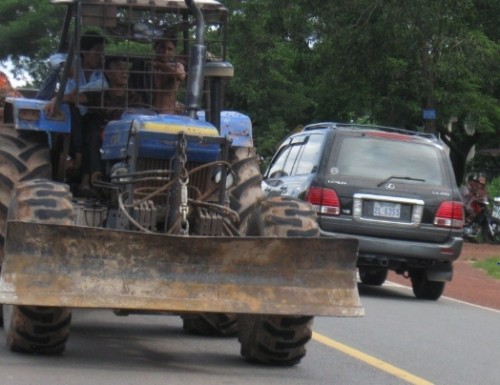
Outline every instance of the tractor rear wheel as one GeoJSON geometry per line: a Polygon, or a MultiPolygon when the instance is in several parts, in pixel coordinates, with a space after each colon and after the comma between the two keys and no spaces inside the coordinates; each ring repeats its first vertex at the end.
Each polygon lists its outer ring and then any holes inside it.
{"type": "Polygon", "coordinates": [[[208,336],[227,337],[235,336],[238,331],[237,317],[235,314],[213,313],[203,313],[199,314],[182,315],[184,331],[185,330],[192,334],[208,336]]]}
{"type": "MultiPolygon", "coordinates": [[[[312,329],[313,317],[306,315],[295,316],[259,315],[239,315],[239,339],[241,346],[241,353],[244,358],[250,361],[268,365],[289,366],[298,364],[307,352],[305,346],[312,336],[312,329]]],[[[304,202],[289,197],[271,197],[263,200],[260,205],[253,213],[249,220],[247,235],[255,236],[306,237],[319,237],[319,231],[316,219],[316,215],[312,208],[304,202]]]]}
{"type": "MultiPolygon", "coordinates": [[[[261,184],[262,176],[260,170],[259,161],[254,148],[239,147],[231,148],[230,160],[231,164],[231,168],[235,176],[235,181],[233,186],[228,190],[230,208],[238,213],[240,219],[238,229],[241,234],[245,234],[249,215],[256,202],[262,195],[261,184]]],[[[182,316],[184,330],[190,333],[194,334],[210,336],[235,336],[238,331],[237,314],[209,313],[201,313],[199,314],[191,314],[182,316]]]]}
{"type": "MultiPolygon", "coordinates": [[[[71,310],[67,308],[55,307],[22,306],[14,305],[3,305],[5,333],[8,347],[11,351],[29,353],[57,354],[64,351],[66,342],[69,336],[69,331],[71,320],[71,310]]],[[[71,194],[67,185],[42,179],[19,183],[15,186],[13,197],[9,209],[8,220],[16,220],[65,225],[72,225],[74,216],[71,194]]]]}

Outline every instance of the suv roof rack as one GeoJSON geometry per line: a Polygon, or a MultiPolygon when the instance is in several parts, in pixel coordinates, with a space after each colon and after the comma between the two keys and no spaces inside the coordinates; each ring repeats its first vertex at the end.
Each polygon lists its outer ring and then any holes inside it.
{"type": "Polygon", "coordinates": [[[302,131],[307,131],[319,129],[329,129],[333,130],[338,129],[357,129],[364,130],[369,129],[382,131],[389,132],[399,133],[408,135],[412,135],[424,138],[431,139],[437,139],[436,135],[431,133],[427,133],[399,128],[385,126],[365,124],[346,123],[328,122],[323,122],[319,123],[316,123],[305,126],[302,131]]]}

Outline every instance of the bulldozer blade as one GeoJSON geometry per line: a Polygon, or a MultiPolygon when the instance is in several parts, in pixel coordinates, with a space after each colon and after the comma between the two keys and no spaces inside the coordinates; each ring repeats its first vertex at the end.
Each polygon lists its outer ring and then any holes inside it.
{"type": "Polygon", "coordinates": [[[364,311],[359,301],[356,272],[357,241],[352,239],[244,237],[187,237],[113,230],[100,228],[69,226],[17,221],[9,221],[7,231],[5,253],[0,282],[0,302],[6,304],[66,307],[103,308],[179,312],[208,312],[328,316],[362,316],[364,311]]]}

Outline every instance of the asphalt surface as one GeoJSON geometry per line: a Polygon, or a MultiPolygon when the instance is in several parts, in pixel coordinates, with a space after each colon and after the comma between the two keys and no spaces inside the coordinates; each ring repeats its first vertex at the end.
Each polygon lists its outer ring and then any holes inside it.
{"type": "MultiPolygon", "coordinates": [[[[118,318],[109,310],[74,310],[71,334],[65,355],[50,357],[13,354],[4,346],[0,346],[0,384],[47,385],[85,385],[89,384],[126,385],[188,384],[192,385],[229,384],[317,384],[334,385],[381,384],[386,385],[407,384],[498,385],[500,377],[499,353],[500,329],[500,312],[473,306],[445,298],[438,301],[422,301],[415,299],[410,289],[389,284],[379,288],[361,288],[362,302],[366,309],[366,316],[362,318],[315,318],[314,338],[308,345],[308,354],[298,367],[280,368],[251,365],[239,357],[239,344],[235,338],[210,338],[186,335],[182,330],[180,317],[174,316],[156,316],[136,315],[118,318]]],[[[0,330],[0,340],[4,337],[0,330]]]]}

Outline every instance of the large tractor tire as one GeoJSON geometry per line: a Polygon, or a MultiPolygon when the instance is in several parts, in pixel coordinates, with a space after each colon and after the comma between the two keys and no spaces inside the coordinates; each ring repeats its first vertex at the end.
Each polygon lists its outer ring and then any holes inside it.
{"type": "Polygon", "coordinates": [[[47,179],[51,178],[51,169],[49,149],[47,142],[47,137],[45,134],[33,133],[26,134],[0,124],[0,264],[3,258],[3,247],[5,240],[6,225],[8,209],[10,203],[12,190],[17,182],[26,181],[38,178],[42,178],[47,179]]]}
{"type": "Polygon", "coordinates": [[[254,148],[249,148],[239,147],[232,150],[231,157],[231,166],[236,178],[234,186],[229,190],[230,204],[230,208],[238,213],[240,218],[239,230],[241,234],[246,234],[248,221],[250,215],[257,201],[263,196],[261,184],[262,180],[262,175],[260,169],[259,159],[254,148]]]}
{"type": "Polygon", "coordinates": [[[238,331],[237,317],[235,314],[213,313],[195,313],[182,316],[184,330],[191,334],[207,336],[224,337],[231,337],[236,335],[238,331]]]}
{"type": "MultiPolygon", "coordinates": [[[[259,161],[254,148],[237,147],[231,149],[230,161],[232,170],[235,176],[235,181],[233,187],[229,189],[230,208],[238,213],[240,220],[238,228],[241,234],[246,234],[248,218],[255,204],[262,195],[261,185],[262,177],[260,170],[259,161]]],[[[184,330],[192,334],[211,336],[235,336],[238,332],[237,314],[205,313],[199,314],[191,314],[182,316],[184,330]]]]}
{"type": "MultiPolygon", "coordinates": [[[[280,366],[289,366],[298,364],[307,352],[305,346],[312,336],[312,329],[313,317],[308,315],[292,316],[262,315],[248,315],[239,315],[239,339],[241,346],[241,355],[249,361],[264,364],[280,366]]],[[[310,237],[319,237],[319,231],[316,219],[316,215],[312,208],[304,202],[289,197],[274,197],[264,199],[259,207],[255,209],[249,221],[247,234],[251,236],[310,237]]]]}
{"type": "MultiPolygon", "coordinates": [[[[51,173],[50,156],[47,141],[47,136],[42,133],[32,133],[26,134],[9,127],[0,124],[0,271],[3,258],[6,229],[7,214],[13,188],[16,183],[20,181],[30,180],[36,178],[51,178],[51,173]]],[[[3,323],[2,308],[0,305],[0,327],[3,323]]]]}
{"type": "MultiPolygon", "coordinates": [[[[7,346],[11,351],[27,353],[56,354],[63,352],[68,339],[71,319],[71,310],[67,308],[7,305],[3,305],[5,331],[7,346]]],[[[42,223],[50,223],[62,225],[72,225],[74,216],[71,194],[67,185],[42,179],[38,179],[17,184],[14,190],[13,198],[9,210],[9,219],[12,219],[42,223]]]]}

